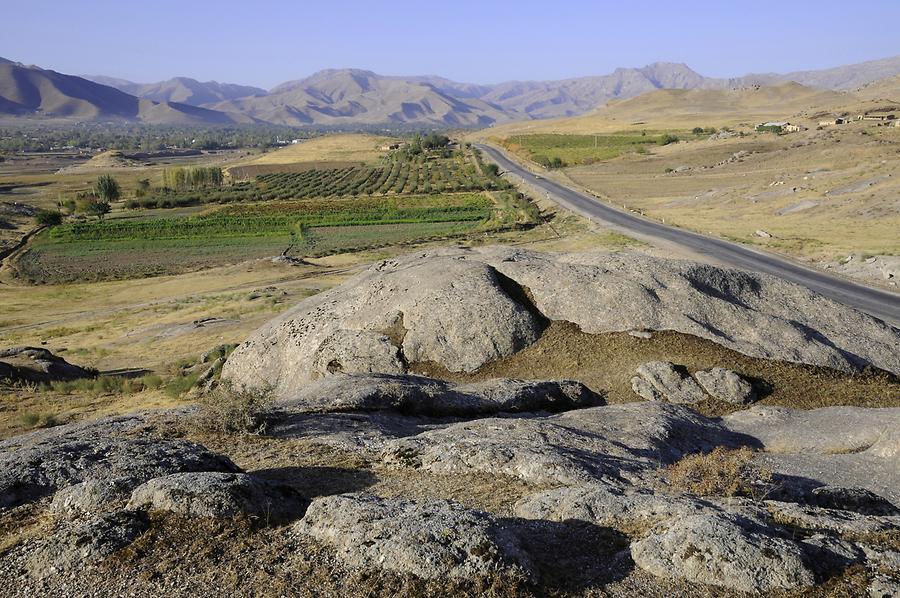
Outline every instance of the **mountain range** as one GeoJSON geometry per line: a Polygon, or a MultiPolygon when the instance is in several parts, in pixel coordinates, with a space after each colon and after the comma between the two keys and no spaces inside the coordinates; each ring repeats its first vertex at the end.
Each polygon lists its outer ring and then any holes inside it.
{"type": "Polygon", "coordinates": [[[611,100],[629,98],[660,89],[731,89],[774,84],[792,81],[819,89],[851,90],[900,73],[900,56],[830,69],[779,74],[753,74],[735,78],[714,78],[702,76],[684,64],[660,62],[640,68],[618,68],[611,74],[551,81],[512,81],[489,85],[463,83],[436,76],[385,76],[361,69],[330,69],[265,90],[256,87],[178,77],[159,83],[141,83],[101,76],[80,77],[0,59],[0,114],[25,118],[51,118],[75,120],[118,120],[173,124],[269,123],[298,126],[382,126],[483,127],[511,121],[581,115],[611,100]]]}

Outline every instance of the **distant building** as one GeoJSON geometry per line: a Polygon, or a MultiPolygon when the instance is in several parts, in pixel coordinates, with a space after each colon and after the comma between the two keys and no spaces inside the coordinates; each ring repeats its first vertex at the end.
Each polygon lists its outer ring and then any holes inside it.
{"type": "Polygon", "coordinates": [[[804,129],[803,127],[784,121],[775,121],[771,122],[763,123],[756,127],[756,131],[763,132],[783,133],[798,132],[804,129]]]}
{"type": "Polygon", "coordinates": [[[847,119],[838,117],[840,118],[834,118],[834,119],[819,121],[817,126],[824,127],[829,126],[847,124],[847,119]]]}
{"type": "Polygon", "coordinates": [[[862,120],[883,122],[888,121],[892,121],[897,118],[895,114],[889,113],[880,112],[878,113],[867,113],[862,116],[862,120]]]}

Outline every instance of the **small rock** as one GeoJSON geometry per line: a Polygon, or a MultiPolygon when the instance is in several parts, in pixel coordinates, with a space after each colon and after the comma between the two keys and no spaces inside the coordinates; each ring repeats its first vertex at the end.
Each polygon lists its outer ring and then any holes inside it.
{"type": "Polygon", "coordinates": [[[758,229],[760,230],[756,230],[754,234],[758,237],[763,238],[771,238],[772,236],[771,234],[764,230],[758,229]]]}
{"type": "Polygon", "coordinates": [[[891,571],[900,575],[900,551],[894,550],[887,548],[873,546],[861,543],[857,545],[863,552],[868,565],[873,568],[885,571],[891,571]]]}
{"type": "Polygon", "coordinates": [[[645,363],[638,367],[637,374],[631,381],[634,392],[645,399],[656,401],[664,400],[675,404],[693,404],[705,399],[706,395],[697,383],[688,375],[684,374],[676,369],[675,365],[670,362],[656,361],[645,363]]]}
{"type": "Polygon", "coordinates": [[[632,330],[627,333],[633,337],[647,340],[652,338],[652,332],[648,331],[632,330]]]}
{"type": "Polygon", "coordinates": [[[751,403],[756,399],[756,395],[751,384],[745,379],[732,370],[717,367],[707,371],[698,371],[693,375],[707,393],[720,400],[736,404],[746,404],[751,403]]]}

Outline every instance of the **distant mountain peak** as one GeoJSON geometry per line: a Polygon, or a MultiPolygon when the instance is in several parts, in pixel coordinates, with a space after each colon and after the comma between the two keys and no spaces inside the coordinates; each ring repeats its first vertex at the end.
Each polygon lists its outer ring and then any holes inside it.
{"type": "MultiPolygon", "coordinates": [[[[617,68],[610,74],[549,81],[511,81],[487,85],[458,82],[436,75],[406,76],[384,76],[367,69],[353,68],[323,69],[303,78],[285,82],[268,91],[255,87],[207,81],[181,76],[160,82],[143,84],[109,77],[85,77],[108,90],[100,94],[108,94],[111,88],[167,108],[154,108],[157,114],[186,105],[211,109],[226,119],[239,115],[248,121],[257,120],[280,124],[307,126],[481,126],[514,120],[549,118],[583,114],[616,99],[627,99],[657,90],[713,90],[750,88],[760,85],[769,87],[790,82],[821,89],[851,90],[883,78],[900,74],[899,56],[831,69],[777,74],[753,74],[729,79],[704,77],[682,62],[658,61],[641,67],[617,68]]],[[[45,73],[48,78],[66,76],[0,59],[0,69],[23,68],[45,73]]],[[[0,105],[18,110],[21,102],[15,98],[0,96],[0,105]]],[[[221,118],[195,111],[190,118],[221,118]]],[[[0,89],[16,89],[17,82],[8,83],[0,89]]],[[[105,108],[97,108],[96,114],[105,114],[105,108]]],[[[84,110],[86,117],[92,117],[89,109],[84,110]]]]}

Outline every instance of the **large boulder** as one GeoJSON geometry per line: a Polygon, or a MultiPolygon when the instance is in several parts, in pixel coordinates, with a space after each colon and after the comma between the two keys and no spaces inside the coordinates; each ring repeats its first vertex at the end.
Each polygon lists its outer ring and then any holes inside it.
{"type": "Polygon", "coordinates": [[[756,398],[756,394],[751,384],[745,379],[734,371],[723,368],[712,368],[711,370],[695,372],[694,377],[708,394],[717,399],[735,404],[747,404],[753,402],[756,398]]]}
{"type": "Polygon", "coordinates": [[[803,553],[796,543],[770,534],[767,529],[755,522],[741,517],[721,514],[701,514],[670,520],[672,521],[631,545],[632,558],[639,567],[658,577],[678,578],[691,582],[718,586],[747,593],[764,594],[810,586],[815,583],[814,574],[805,563],[803,553]]]}
{"type": "Polygon", "coordinates": [[[125,433],[137,426],[138,417],[118,417],[87,423],[74,424],[33,432],[0,442],[0,508],[14,506],[51,494],[60,489],[89,480],[111,479],[120,478],[125,487],[134,487],[147,480],[176,472],[205,471],[235,472],[240,471],[227,457],[214,453],[195,443],[181,440],[167,440],[125,433]]]}
{"type": "Polygon", "coordinates": [[[23,346],[0,350],[0,381],[5,380],[16,382],[37,383],[92,378],[96,376],[96,371],[71,364],[61,357],[44,348],[23,346]]]}
{"type": "Polygon", "coordinates": [[[473,415],[506,412],[540,411],[558,411],[604,404],[604,398],[577,381],[539,381],[504,379],[494,379],[478,383],[458,385],[422,376],[377,374],[331,375],[291,392],[291,397],[275,403],[271,408],[274,413],[280,415],[288,413],[395,410],[403,413],[440,416],[447,415],[473,415]]]}
{"type": "Polygon", "coordinates": [[[900,374],[900,331],[876,319],[840,305],[805,288],[767,275],[628,253],[545,254],[500,246],[474,249],[439,249],[381,262],[336,288],[308,299],[257,331],[227,359],[222,378],[238,389],[287,397],[299,386],[332,373],[378,372],[403,373],[416,362],[429,362],[453,372],[471,372],[493,360],[513,354],[536,340],[548,320],[569,321],[588,334],[637,330],[671,330],[703,338],[747,355],[853,371],[869,365],[900,374]]]}
{"type": "Polygon", "coordinates": [[[543,327],[541,319],[516,297],[515,291],[497,270],[484,263],[454,255],[437,255],[381,262],[337,288],[310,298],[260,330],[235,350],[226,363],[223,378],[239,388],[247,390],[272,390],[280,394],[290,393],[301,384],[332,373],[401,372],[410,362],[435,362],[455,371],[473,371],[488,361],[513,354],[537,339],[543,327]]]}
{"type": "Polygon", "coordinates": [[[242,515],[264,519],[268,521],[283,521],[301,515],[307,501],[292,488],[282,484],[275,484],[248,474],[211,472],[192,472],[175,474],[153,479],[136,488],[133,492],[126,508],[134,510],[161,510],[189,516],[219,518],[230,518],[242,515]]]}
{"type": "Polygon", "coordinates": [[[295,527],[298,532],[312,537],[332,547],[341,561],[350,568],[381,569],[414,575],[426,579],[471,579],[506,572],[533,575],[533,567],[515,532],[488,514],[468,509],[449,501],[415,502],[398,499],[386,499],[364,494],[344,494],[315,499],[304,517],[295,527]]]}

